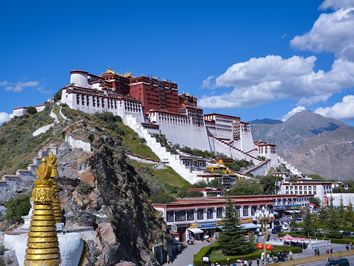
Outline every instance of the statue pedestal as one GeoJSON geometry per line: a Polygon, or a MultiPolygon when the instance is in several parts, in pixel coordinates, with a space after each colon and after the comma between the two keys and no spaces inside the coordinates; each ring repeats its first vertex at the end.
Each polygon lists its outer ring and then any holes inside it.
{"type": "MultiPolygon", "coordinates": [[[[84,241],[79,233],[58,233],[57,236],[58,236],[59,246],[61,258],[61,265],[70,266],[77,266],[80,260],[83,251],[84,245],[84,241]]],[[[9,249],[14,249],[19,266],[23,266],[25,258],[27,243],[28,234],[19,232],[6,232],[4,236],[4,240],[5,246],[9,249]]]]}

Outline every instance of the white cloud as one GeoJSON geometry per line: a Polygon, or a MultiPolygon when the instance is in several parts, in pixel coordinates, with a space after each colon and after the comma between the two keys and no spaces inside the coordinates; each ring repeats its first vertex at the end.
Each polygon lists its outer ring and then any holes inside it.
{"type": "Polygon", "coordinates": [[[202,86],[204,88],[210,88],[212,87],[211,83],[212,81],[215,77],[211,75],[212,76],[210,76],[205,80],[203,81],[202,86]]]}
{"type": "Polygon", "coordinates": [[[37,81],[29,81],[25,82],[17,82],[16,84],[5,87],[5,90],[8,91],[20,92],[23,91],[24,88],[29,87],[34,87],[39,85],[39,82],[37,81]]]}
{"type": "Polygon", "coordinates": [[[12,115],[10,115],[5,112],[0,112],[0,125],[1,125],[5,122],[9,121],[12,117],[12,115]]]}
{"type": "Polygon", "coordinates": [[[244,62],[237,63],[231,66],[222,74],[216,77],[210,76],[203,82],[203,86],[211,88],[233,88],[232,92],[223,92],[213,96],[203,96],[199,102],[202,107],[211,108],[219,108],[252,107],[281,99],[298,99],[297,105],[311,105],[321,101],[325,101],[335,93],[354,86],[354,1],[336,0],[326,0],[320,7],[324,9],[333,8],[334,12],[321,14],[309,32],[301,36],[296,36],[290,43],[292,47],[315,52],[329,52],[334,53],[336,57],[330,70],[326,72],[322,70],[314,71],[317,57],[313,56],[306,57],[294,56],[287,59],[280,56],[270,55],[260,58],[252,58],[244,62]]]}
{"type": "Polygon", "coordinates": [[[4,82],[0,82],[0,86],[5,86],[9,83],[6,81],[2,81],[4,82]]]}
{"type": "Polygon", "coordinates": [[[302,106],[298,106],[292,109],[292,110],[282,117],[282,121],[285,121],[297,113],[302,111],[306,110],[306,108],[302,106]]]}
{"type": "Polygon", "coordinates": [[[338,59],[335,60],[330,71],[326,72],[321,70],[314,72],[314,65],[317,57],[311,56],[306,58],[297,56],[285,59],[280,56],[270,55],[262,58],[252,58],[248,61],[234,64],[214,80],[208,78],[206,82],[212,87],[218,88],[227,87],[235,87],[232,91],[220,95],[207,97],[205,95],[199,102],[201,106],[207,108],[222,108],[251,107],[281,99],[297,99],[299,105],[308,105],[327,100],[333,93],[354,86],[354,63],[338,59]]]}
{"type": "Polygon", "coordinates": [[[335,10],[342,8],[345,8],[354,7],[354,1],[352,0],[326,0],[321,4],[320,9],[325,10],[329,8],[331,8],[335,10]]]}
{"type": "Polygon", "coordinates": [[[326,117],[329,117],[342,120],[354,120],[354,95],[348,95],[343,97],[342,102],[339,102],[332,106],[333,107],[317,108],[315,111],[315,113],[319,114],[326,117]]]}
{"type": "Polygon", "coordinates": [[[308,50],[316,52],[331,52],[335,54],[337,58],[340,58],[354,61],[354,8],[347,8],[345,9],[341,8],[332,13],[321,14],[314,24],[311,31],[301,36],[296,36],[290,43],[292,47],[302,50],[308,50]]]}

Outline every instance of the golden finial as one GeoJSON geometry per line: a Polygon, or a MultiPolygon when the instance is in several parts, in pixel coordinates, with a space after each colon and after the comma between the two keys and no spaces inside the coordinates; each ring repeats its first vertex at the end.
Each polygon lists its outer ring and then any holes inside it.
{"type": "Polygon", "coordinates": [[[51,166],[51,173],[50,177],[56,178],[60,176],[59,175],[58,173],[56,164],[55,164],[57,160],[57,156],[52,153],[54,152],[50,152],[49,156],[47,158],[48,164],[50,168],[51,166]]]}
{"type": "Polygon", "coordinates": [[[46,163],[47,160],[44,158],[42,159],[42,163],[36,170],[36,174],[39,180],[44,180],[49,178],[51,173],[51,169],[50,168],[46,163]]]}
{"type": "Polygon", "coordinates": [[[48,155],[47,160],[49,165],[53,165],[55,164],[57,160],[57,156],[52,153],[54,152],[50,152],[49,157],[48,155]]]}
{"type": "Polygon", "coordinates": [[[61,206],[60,202],[59,189],[56,178],[60,177],[59,176],[57,169],[57,165],[55,164],[57,160],[57,156],[55,155],[52,152],[48,155],[47,160],[51,169],[51,173],[50,177],[53,178],[53,182],[52,186],[54,198],[52,204],[56,223],[61,223],[62,221],[62,217],[61,206]]]}
{"type": "Polygon", "coordinates": [[[51,167],[46,164],[47,160],[43,157],[42,163],[36,170],[36,174],[39,179],[34,180],[34,188],[32,192],[32,199],[34,203],[31,221],[30,232],[28,233],[27,246],[24,265],[60,265],[60,252],[56,229],[56,223],[54,213],[52,208],[52,204],[55,197],[52,186],[53,186],[53,179],[49,178],[51,173],[51,167]]]}
{"type": "Polygon", "coordinates": [[[107,72],[106,70],[105,74],[115,74],[115,73],[111,68],[107,68],[107,72]]]}
{"type": "Polygon", "coordinates": [[[124,77],[129,78],[133,78],[133,76],[131,72],[128,72],[124,74],[124,77]]]}

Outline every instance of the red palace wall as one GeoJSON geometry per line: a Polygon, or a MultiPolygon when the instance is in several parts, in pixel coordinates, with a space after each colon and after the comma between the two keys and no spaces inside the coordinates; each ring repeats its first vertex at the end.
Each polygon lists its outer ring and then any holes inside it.
{"type": "Polygon", "coordinates": [[[179,99],[177,87],[177,84],[164,81],[160,81],[146,77],[138,77],[130,79],[130,94],[132,97],[141,101],[144,108],[146,114],[150,109],[159,110],[164,110],[172,112],[177,112],[180,107],[179,104],[179,99]]]}

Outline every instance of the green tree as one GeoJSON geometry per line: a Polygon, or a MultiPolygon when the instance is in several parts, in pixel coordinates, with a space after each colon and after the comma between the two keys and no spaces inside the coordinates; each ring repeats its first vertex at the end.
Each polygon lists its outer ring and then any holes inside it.
{"type": "Polygon", "coordinates": [[[20,222],[22,218],[20,217],[26,215],[27,215],[31,207],[30,200],[31,196],[28,194],[20,194],[10,199],[6,204],[6,219],[13,223],[14,222],[20,222]]]}
{"type": "Polygon", "coordinates": [[[351,202],[350,201],[348,208],[347,206],[347,210],[345,214],[345,220],[347,221],[347,225],[351,227],[353,227],[354,223],[354,217],[353,206],[351,202]]]}
{"type": "Polygon", "coordinates": [[[311,174],[306,176],[309,178],[319,180],[326,180],[324,178],[319,175],[315,174],[311,174]]]}
{"type": "Polygon", "coordinates": [[[215,188],[222,188],[222,185],[219,179],[215,178],[217,179],[214,179],[209,182],[208,181],[208,186],[215,188]]]}
{"type": "Polygon", "coordinates": [[[326,225],[327,225],[327,229],[328,231],[327,236],[333,238],[341,238],[340,229],[340,219],[338,214],[334,208],[333,205],[333,198],[331,198],[330,201],[330,205],[328,211],[328,217],[326,225]]]}
{"type": "Polygon", "coordinates": [[[277,176],[267,175],[269,176],[265,176],[261,177],[260,182],[261,185],[262,183],[263,189],[265,194],[277,194],[280,188],[278,185],[278,182],[283,180],[282,179],[282,178],[277,176]]]}
{"type": "Polygon", "coordinates": [[[233,185],[228,193],[228,195],[259,195],[263,194],[263,188],[260,184],[253,180],[249,179],[244,179],[246,180],[239,180],[233,185]]]}
{"type": "Polygon", "coordinates": [[[58,90],[58,91],[53,97],[53,101],[56,102],[60,100],[61,100],[62,93],[62,89],[58,90]]]}
{"type": "Polygon", "coordinates": [[[239,218],[236,214],[234,209],[230,198],[228,198],[228,203],[227,203],[225,219],[223,221],[223,230],[218,241],[222,250],[224,254],[229,256],[232,255],[241,255],[246,254],[250,251],[250,247],[248,239],[247,239],[244,231],[240,227],[240,222],[239,218]]]}
{"type": "Polygon", "coordinates": [[[160,192],[155,194],[156,195],[151,196],[150,199],[152,203],[158,203],[165,204],[170,202],[174,202],[178,200],[174,197],[174,196],[170,194],[165,192],[163,188],[162,188],[160,192]]]}
{"type": "Polygon", "coordinates": [[[303,225],[304,233],[308,236],[310,236],[311,235],[313,230],[312,225],[313,227],[312,220],[310,210],[311,209],[307,208],[306,213],[304,218],[304,222],[303,225]]]}
{"type": "Polygon", "coordinates": [[[297,222],[296,224],[297,214],[295,212],[292,214],[292,218],[290,224],[290,228],[294,231],[296,232],[297,228],[297,222]]]}
{"type": "Polygon", "coordinates": [[[318,207],[320,207],[320,199],[317,197],[312,197],[314,198],[310,198],[310,203],[315,205],[316,209],[318,207]]]}
{"type": "Polygon", "coordinates": [[[26,111],[28,114],[33,114],[37,113],[37,109],[34,107],[31,106],[27,108],[26,111]]]}
{"type": "Polygon", "coordinates": [[[341,225],[344,226],[346,225],[345,212],[343,202],[343,198],[341,198],[340,202],[340,206],[338,212],[338,217],[341,225]]]}

